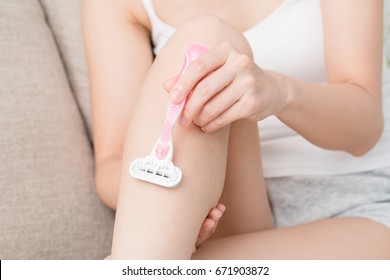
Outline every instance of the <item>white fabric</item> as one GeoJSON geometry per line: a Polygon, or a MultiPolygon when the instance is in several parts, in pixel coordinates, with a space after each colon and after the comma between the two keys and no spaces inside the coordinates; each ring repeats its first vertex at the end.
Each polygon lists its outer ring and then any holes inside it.
{"type": "MultiPolygon", "coordinates": [[[[275,11],[260,23],[243,33],[252,47],[256,63],[262,68],[272,70],[297,79],[311,83],[322,84],[327,83],[326,71],[324,55],[322,17],[320,0],[285,0],[275,11]]],[[[383,84],[383,103],[385,115],[385,129],[381,139],[374,149],[361,158],[354,157],[345,152],[326,150],[313,145],[273,116],[258,123],[261,134],[262,158],[265,177],[279,177],[295,175],[316,175],[345,174],[370,170],[390,166],[390,77],[384,59],[383,84]]],[[[152,25],[152,39],[154,46],[154,54],[158,53],[175,30],[175,29],[162,21],[156,14],[151,0],[142,0],[152,25]]]]}

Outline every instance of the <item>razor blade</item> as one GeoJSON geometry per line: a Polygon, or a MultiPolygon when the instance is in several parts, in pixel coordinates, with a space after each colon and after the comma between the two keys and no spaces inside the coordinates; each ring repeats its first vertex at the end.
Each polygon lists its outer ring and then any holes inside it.
{"type": "Polygon", "coordinates": [[[130,164],[129,168],[129,172],[131,176],[138,179],[158,185],[170,188],[175,188],[180,184],[182,177],[182,170],[174,165],[171,160],[167,159],[161,160],[157,159],[154,155],[150,155],[143,158],[139,158],[135,160],[130,164]]]}

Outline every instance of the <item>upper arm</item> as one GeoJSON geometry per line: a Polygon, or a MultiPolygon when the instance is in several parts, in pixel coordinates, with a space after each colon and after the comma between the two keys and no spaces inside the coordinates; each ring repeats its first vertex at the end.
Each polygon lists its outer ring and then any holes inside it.
{"type": "Polygon", "coordinates": [[[95,154],[96,162],[115,156],[121,156],[125,137],[134,102],[146,74],[152,63],[153,57],[150,44],[148,31],[134,18],[129,8],[129,1],[121,0],[116,1],[108,0],[83,0],[82,20],[84,39],[88,63],[92,111],[95,154]]]}
{"type": "Polygon", "coordinates": [[[322,0],[322,4],[324,27],[325,53],[328,78],[329,83],[349,83],[357,85],[364,89],[371,94],[379,101],[381,97],[381,83],[383,36],[383,1],[379,0],[322,0]]]}

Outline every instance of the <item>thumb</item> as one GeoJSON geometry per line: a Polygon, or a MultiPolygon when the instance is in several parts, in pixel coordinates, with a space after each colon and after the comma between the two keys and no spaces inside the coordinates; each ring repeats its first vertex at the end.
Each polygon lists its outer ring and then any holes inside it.
{"type": "Polygon", "coordinates": [[[164,82],[163,86],[165,90],[169,93],[178,79],[179,77],[179,75],[177,75],[164,82]]]}

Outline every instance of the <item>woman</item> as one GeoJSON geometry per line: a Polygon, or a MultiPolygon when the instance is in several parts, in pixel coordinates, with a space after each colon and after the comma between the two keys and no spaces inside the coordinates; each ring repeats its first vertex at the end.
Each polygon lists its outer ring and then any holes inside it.
{"type": "Polygon", "coordinates": [[[83,11],[84,34],[89,64],[92,99],[97,189],[103,201],[117,210],[112,251],[112,258],[160,259],[219,258],[267,259],[319,258],[390,258],[390,149],[388,123],[383,120],[382,104],[388,103],[388,86],[382,88],[382,1],[291,0],[233,1],[85,0],[83,11]],[[174,134],[175,152],[174,161],[183,171],[184,176],[180,187],[174,190],[162,188],[134,179],[128,175],[127,169],[132,160],[147,155],[160,133],[168,99],[177,103],[192,92],[174,134]],[[192,255],[201,224],[218,218],[204,219],[219,200],[227,207],[214,235],[192,255]],[[192,63],[182,77],[176,78],[182,63],[185,46],[191,41],[201,41],[212,49],[192,63]],[[274,227],[263,178],[263,168],[276,225],[274,227]],[[261,156],[258,141],[258,120],[262,147],[261,156]]]}

